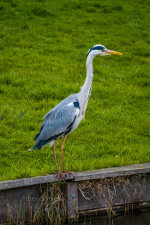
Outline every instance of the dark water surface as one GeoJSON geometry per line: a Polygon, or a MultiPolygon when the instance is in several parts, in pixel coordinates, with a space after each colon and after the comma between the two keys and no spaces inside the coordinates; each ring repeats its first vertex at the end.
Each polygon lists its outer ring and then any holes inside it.
{"type": "Polygon", "coordinates": [[[98,218],[92,218],[89,220],[83,222],[71,223],[71,225],[150,225],[150,212],[143,212],[145,213],[135,214],[133,215],[119,216],[112,219],[98,218]]]}

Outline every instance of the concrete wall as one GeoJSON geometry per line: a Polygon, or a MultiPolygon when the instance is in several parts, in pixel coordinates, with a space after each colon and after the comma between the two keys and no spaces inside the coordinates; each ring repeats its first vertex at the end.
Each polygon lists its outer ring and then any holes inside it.
{"type": "Polygon", "coordinates": [[[52,221],[51,214],[59,214],[62,219],[76,220],[80,215],[92,213],[92,212],[105,210],[108,214],[113,213],[115,216],[113,209],[118,206],[124,208],[130,205],[142,203],[142,207],[146,206],[145,202],[150,202],[150,163],[143,164],[121,167],[112,168],[93,171],[87,171],[75,173],[75,178],[71,174],[66,177],[66,181],[64,182],[54,174],[45,176],[0,182],[0,222],[8,221],[11,225],[13,221],[22,221],[21,224],[26,220],[31,222],[33,218],[40,219],[45,216],[52,221]]]}

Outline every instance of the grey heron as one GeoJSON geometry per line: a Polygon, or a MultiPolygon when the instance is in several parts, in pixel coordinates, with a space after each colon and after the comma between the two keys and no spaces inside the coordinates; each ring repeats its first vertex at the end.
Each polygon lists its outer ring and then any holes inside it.
{"type": "Polygon", "coordinates": [[[63,173],[67,173],[65,169],[64,162],[64,154],[63,156],[64,145],[67,135],[75,130],[78,126],[83,118],[84,117],[88,102],[91,92],[93,77],[93,68],[92,63],[95,56],[98,55],[104,56],[105,55],[122,55],[122,53],[106,49],[103,45],[98,44],[89,49],[87,56],[86,63],[86,71],[87,73],[84,85],[82,87],[79,93],[73,94],[69,96],[57,105],[50,111],[44,116],[42,125],[40,129],[40,132],[35,136],[34,140],[36,140],[36,142],[34,146],[34,149],[40,149],[49,143],[50,147],[53,147],[53,152],[55,160],[56,169],[56,173],[62,176],[62,174],[63,173]],[[55,149],[56,149],[56,142],[63,137],[63,140],[61,144],[61,154],[63,170],[62,173],[60,173],[59,174],[58,168],[55,149]]]}

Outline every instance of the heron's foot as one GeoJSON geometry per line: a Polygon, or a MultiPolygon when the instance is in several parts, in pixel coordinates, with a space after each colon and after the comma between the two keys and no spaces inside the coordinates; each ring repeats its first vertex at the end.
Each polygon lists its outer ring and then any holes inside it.
{"type": "Polygon", "coordinates": [[[65,174],[63,172],[56,172],[58,177],[59,178],[61,178],[64,182],[66,177],[65,174]]]}
{"type": "Polygon", "coordinates": [[[56,172],[59,179],[60,177],[64,182],[67,177],[67,175],[72,175],[74,180],[75,176],[73,172],[68,171],[64,171],[62,172],[56,172]]]}
{"type": "Polygon", "coordinates": [[[70,171],[63,170],[63,172],[65,175],[66,178],[68,174],[69,175],[72,175],[74,180],[75,176],[74,172],[70,171]]]}

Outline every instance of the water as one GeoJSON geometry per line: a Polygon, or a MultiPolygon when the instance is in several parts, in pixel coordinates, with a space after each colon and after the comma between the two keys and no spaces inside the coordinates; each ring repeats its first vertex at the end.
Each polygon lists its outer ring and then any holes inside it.
{"type": "Polygon", "coordinates": [[[90,220],[86,221],[86,220],[83,222],[71,223],[71,225],[150,225],[150,212],[143,212],[145,213],[135,214],[133,215],[119,216],[112,219],[100,218],[91,218],[90,220]]]}

